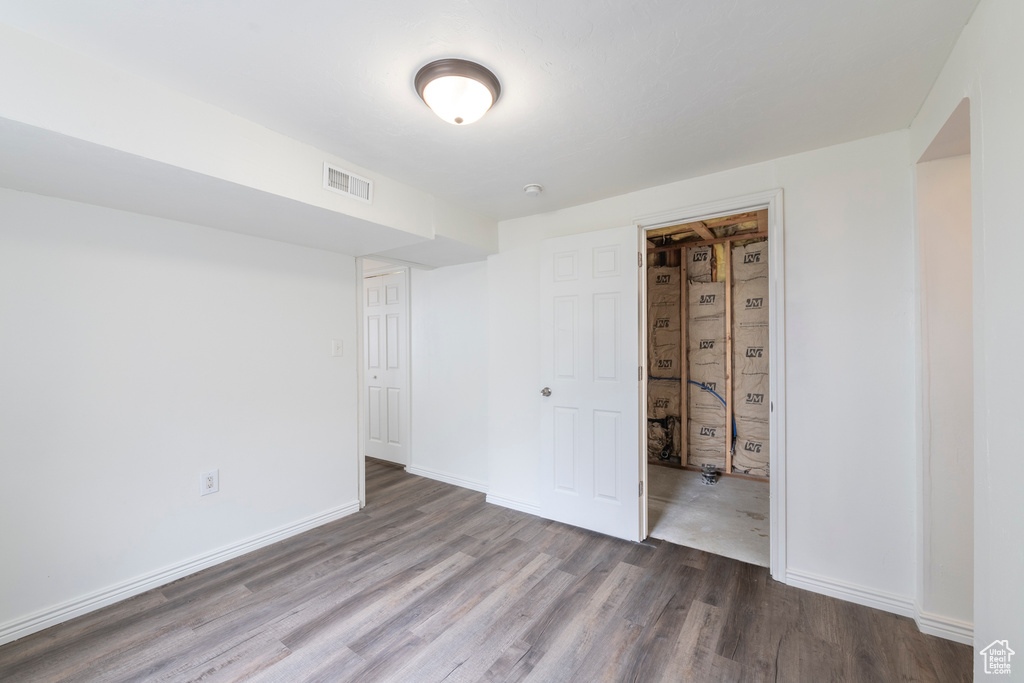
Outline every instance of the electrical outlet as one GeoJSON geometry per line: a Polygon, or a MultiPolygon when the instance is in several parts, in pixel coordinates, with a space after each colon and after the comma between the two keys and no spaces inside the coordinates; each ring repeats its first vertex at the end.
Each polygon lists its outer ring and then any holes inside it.
{"type": "Polygon", "coordinates": [[[201,474],[200,481],[200,495],[202,496],[217,492],[219,489],[219,470],[215,470],[201,474]]]}
{"type": "Polygon", "coordinates": [[[334,357],[339,357],[343,356],[343,340],[339,339],[332,339],[331,354],[334,357]]]}

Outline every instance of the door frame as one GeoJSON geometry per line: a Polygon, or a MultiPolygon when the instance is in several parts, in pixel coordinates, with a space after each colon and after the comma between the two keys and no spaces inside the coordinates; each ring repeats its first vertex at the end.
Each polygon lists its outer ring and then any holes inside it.
{"type": "MultiPolygon", "coordinates": [[[[769,288],[769,338],[770,360],[769,390],[771,411],[769,439],[771,446],[769,457],[770,527],[770,572],[773,579],[786,582],[786,494],[785,312],[783,190],[777,189],[695,205],[634,219],[639,239],[638,247],[643,266],[643,284],[646,280],[646,230],[758,210],[768,210],[769,288]]],[[[639,454],[640,477],[643,487],[640,516],[641,523],[640,538],[646,538],[648,531],[647,501],[648,475],[646,446],[642,443],[639,454]]],[[[647,315],[646,286],[641,286],[639,301],[640,336],[640,368],[647,368],[647,352],[646,335],[647,315]]],[[[643,372],[640,394],[641,440],[646,436],[647,405],[647,372],[643,372]]]]}
{"type": "MultiPolygon", "coordinates": [[[[365,471],[366,432],[364,421],[366,415],[365,350],[365,307],[364,278],[401,272],[405,274],[405,297],[404,312],[406,324],[404,331],[405,342],[401,360],[404,366],[406,393],[401,405],[402,421],[408,445],[408,461],[406,467],[412,464],[412,428],[411,409],[412,375],[410,366],[411,358],[411,268],[403,263],[364,269],[364,257],[356,257],[357,333],[357,466],[358,496],[360,509],[366,506],[365,471]]],[[[374,257],[373,261],[386,261],[374,257]]]]}

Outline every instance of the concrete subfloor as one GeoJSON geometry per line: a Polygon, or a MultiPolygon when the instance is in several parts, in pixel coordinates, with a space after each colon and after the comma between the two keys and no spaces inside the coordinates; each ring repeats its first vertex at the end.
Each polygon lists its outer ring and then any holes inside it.
{"type": "Polygon", "coordinates": [[[701,484],[702,475],[698,472],[652,465],[648,469],[648,508],[650,537],[663,540],[765,567],[769,567],[769,482],[732,477],[720,477],[714,486],[701,484]]]}

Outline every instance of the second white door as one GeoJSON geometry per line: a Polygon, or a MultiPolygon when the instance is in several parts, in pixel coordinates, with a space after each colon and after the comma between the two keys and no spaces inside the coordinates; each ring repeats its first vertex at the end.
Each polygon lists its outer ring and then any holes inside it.
{"type": "Polygon", "coordinates": [[[407,345],[408,341],[407,316],[407,275],[405,271],[364,278],[364,371],[366,431],[366,455],[404,465],[409,465],[408,430],[408,390],[407,345]]]}

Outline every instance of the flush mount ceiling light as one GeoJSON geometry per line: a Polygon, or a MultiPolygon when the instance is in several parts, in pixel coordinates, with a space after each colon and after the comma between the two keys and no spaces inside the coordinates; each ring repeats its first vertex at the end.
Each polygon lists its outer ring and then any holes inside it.
{"type": "Polygon", "coordinates": [[[415,87],[420,97],[442,119],[456,125],[466,125],[480,119],[499,98],[501,89],[497,78],[490,70],[476,63],[459,59],[442,59],[430,63],[420,69],[415,78],[415,87]]]}

